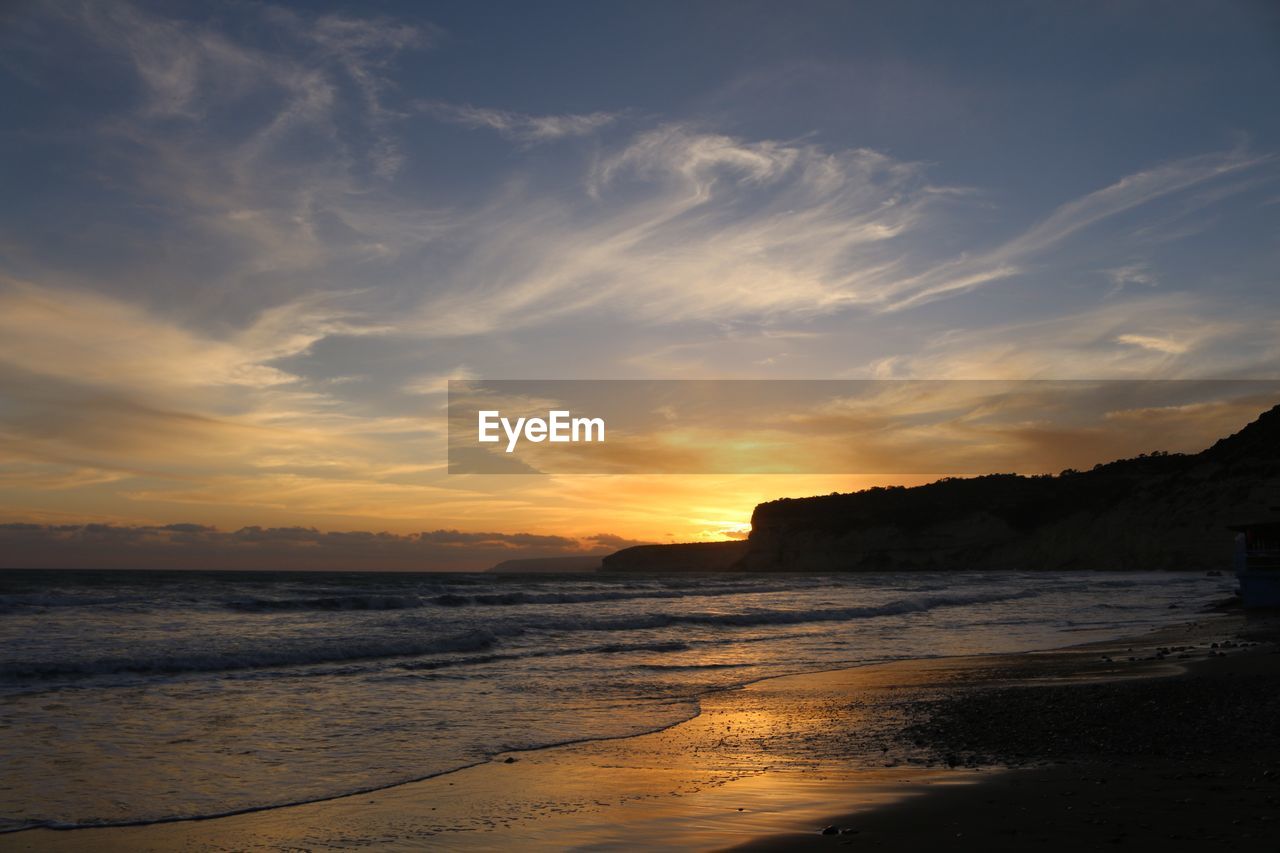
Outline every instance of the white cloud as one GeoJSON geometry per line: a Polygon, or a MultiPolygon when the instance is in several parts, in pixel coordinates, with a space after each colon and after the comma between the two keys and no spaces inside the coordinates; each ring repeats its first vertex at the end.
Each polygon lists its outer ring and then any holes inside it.
{"type": "Polygon", "coordinates": [[[505,136],[524,143],[538,143],[589,135],[617,121],[620,117],[619,113],[601,111],[586,114],[534,115],[525,113],[441,102],[423,102],[420,108],[446,121],[473,128],[491,129],[505,136]]]}
{"type": "MultiPolygon", "coordinates": [[[[163,18],[125,3],[85,4],[73,18],[104,51],[126,61],[140,84],[142,102],[137,110],[120,112],[98,126],[100,148],[112,153],[114,181],[146,205],[161,204],[194,235],[200,247],[218,246],[222,255],[237,262],[236,276],[302,274],[365,257],[385,257],[411,232],[419,240],[432,214],[418,207],[410,218],[389,207],[384,189],[406,160],[395,126],[402,114],[387,104],[393,61],[402,51],[431,45],[436,32],[427,25],[408,26],[388,20],[305,16],[274,7],[256,11],[261,29],[276,41],[277,50],[261,49],[210,24],[163,18]]],[[[210,288],[229,284],[204,278],[200,285],[210,288]]],[[[298,282],[314,290],[314,279],[298,282]]]]}
{"type": "Polygon", "coordinates": [[[450,380],[463,380],[479,378],[473,370],[465,365],[459,365],[450,371],[442,373],[434,373],[419,377],[407,383],[403,388],[406,393],[425,396],[437,396],[447,394],[450,380]]]}
{"type": "Polygon", "coordinates": [[[1115,339],[1119,343],[1142,348],[1165,354],[1176,355],[1185,354],[1193,348],[1189,342],[1179,340],[1169,337],[1129,333],[1120,335],[1115,339]]]}
{"type": "Polygon", "coordinates": [[[151,389],[197,388],[224,385],[263,388],[292,382],[297,378],[270,363],[306,352],[315,342],[331,334],[358,335],[377,331],[377,327],[357,325],[330,297],[318,296],[269,308],[244,329],[219,339],[188,329],[129,303],[94,293],[45,287],[0,277],[0,362],[33,374],[104,386],[151,389]]]}
{"type": "Polygon", "coordinates": [[[645,323],[824,314],[850,305],[875,304],[905,258],[895,239],[919,230],[930,206],[943,195],[921,180],[921,167],[863,149],[832,153],[807,143],[750,142],[670,124],[638,136],[622,150],[597,162],[589,173],[586,197],[528,195],[518,188],[466,220],[469,242],[460,250],[464,261],[426,297],[418,330],[431,335],[472,334],[531,325],[582,312],[599,311],[645,323]]]}
{"type": "MultiPolygon", "coordinates": [[[[1039,254],[1054,248],[1072,236],[1103,221],[1169,195],[1224,176],[1244,171],[1271,161],[1272,157],[1250,155],[1240,150],[1185,158],[1129,175],[1106,187],[1060,206],[1037,224],[992,250],[960,258],[898,283],[897,293],[887,306],[891,310],[898,310],[970,290],[977,286],[1019,274],[1039,254]]],[[[1232,191],[1239,192],[1253,186],[1248,182],[1238,182],[1232,191]]],[[[1210,197],[1206,203],[1218,200],[1210,197]]]]}
{"type": "MultiPolygon", "coordinates": [[[[980,202],[969,189],[932,184],[925,166],[866,149],[831,150],[808,140],[749,140],[675,122],[643,130],[581,165],[580,184],[562,180],[549,189],[517,171],[499,193],[478,203],[434,207],[377,179],[395,174],[408,155],[393,130],[400,113],[385,104],[393,87],[392,60],[400,51],[431,44],[437,31],[384,20],[304,16],[275,9],[263,14],[289,38],[291,49],[266,54],[205,26],[167,21],[121,5],[118,11],[85,13],[93,31],[129,56],[148,92],[148,110],[111,128],[138,150],[135,189],[150,202],[161,200],[231,261],[227,272],[199,283],[210,291],[238,289],[264,278],[284,284],[272,292],[281,303],[370,274],[369,311],[396,311],[385,323],[409,335],[446,337],[532,327],[580,314],[586,322],[604,313],[637,325],[799,321],[849,310],[896,311],[964,293],[1036,268],[1046,254],[1092,226],[1165,196],[1254,168],[1267,159],[1233,151],[1188,158],[1144,170],[1057,208],[1037,224],[993,248],[955,252],[947,217],[980,202]],[[271,109],[238,113],[243,129],[231,140],[201,119],[212,110],[241,107],[250,93],[271,109]],[[338,127],[340,116],[372,130],[373,140],[356,146],[338,127]],[[192,127],[158,126],[158,114],[186,116],[192,127]],[[422,294],[417,312],[404,312],[402,297],[411,290],[422,294]]],[[[527,144],[593,133],[618,121],[620,113],[535,115],[434,101],[415,104],[449,121],[489,128],[527,144]]],[[[1128,264],[1107,271],[1117,283],[1147,283],[1149,270],[1128,264]]]]}
{"type": "Polygon", "coordinates": [[[1185,379],[1239,377],[1274,378],[1276,321],[1264,316],[1239,316],[1212,301],[1185,292],[1107,300],[1087,309],[1044,318],[1004,322],[976,328],[961,328],[935,335],[926,345],[913,351],[886,356],[868,365],[868,373],[879,378],[994,379],[1185,379]]]}
{"type": "MultiPolygon", "coordinates": [[[[450,277],[434,279],[417,331],[431,335],[476,334],[541,324],[575,314],[623,316],[637,323],[776,321],[786,317],[803,319],[847,310],[896,311],[974,290],[1040,266],[1049,253],[1092,226],[1163,197],[1269,161],[1235,151],[1189,158],[1131,175],[1107,187],[1060,206],[1040,222],[989,250],[944,256],[937,236],[946,232],[945,214],[972,202],[972,194],[930,184],[924,166],[865,149],[830,151],[810,142],[748,141],[678,123],[639,133],[620,149],[599,156],[586,174],[586,196],[535,194],[518,185],[465,221],[470,239],[450,277]]],[[[1154,283],[1148,268],[1132,265],[1109,271],[1118,281],[1154,283]]],[[[1237,180],[1237,192],[1251,183],[1237,180]]]]}
{"type": "Polygon", "coordinates": [[[1146,263],[1137,262],[1107,269],[1101,272],[1111,281],[1114,287],[1113,293],[1117,293],[1123,290],[1127,285],[1139,285],[1147,287],[1156,287],[1160,282],[1146,263]]]}

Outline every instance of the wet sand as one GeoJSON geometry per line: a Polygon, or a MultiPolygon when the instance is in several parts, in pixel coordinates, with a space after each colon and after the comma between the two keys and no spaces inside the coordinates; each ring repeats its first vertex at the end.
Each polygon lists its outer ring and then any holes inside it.
{"type": "Polygon", "coordinates": [[[1170,677],[1094,678],[1097,668],[1086,660],[1034,655],[1008,659],[1008,675],[962,688],[941,700],[921,703],[901,736],[924,743],[956,767],[999,766],[1010,768],[976,785],[934,789],[929,796],[902,800],[881,808],[832,811],[823,827],[833,834],[793,833],[765,837],[734,849],[758,851],[813,849],[923,850],[942,844],[972,843],[986,850],[1038,850],[1061,851],[1133,849],[1276,851],[1280,846],[1280,652],[1276,644],[1280,615],[1253,615],[1158,635],[1168,654],[1153,662],[1145,643],[1086,648],[1117,660],[1119,674],[1153,675],[1152,667],[1172,660],[1181,670],[1170,677]],[[1224,641],[1221,628],[1232,628],[1224,641]]]}
{"type": "Polygon", "coordinates": [[[147,850],[506,849],[792,849],[812,846],[910,850],[941,841],[976,843],[987,848],[1109,849],[1158,842],[1166,849],[1204,849],[1207,842],[1231,842],[1239,849],[1275,849],[1273,816],[1280,789],[1275,733],[1280,691],[1275,620],[1234,613],[1128,640],[1032,654],[907,661],[771,679],[703,698],[700,716],[665,730],[637,737],[506,754],[466,770],[369,794],[214,819],[116,828],[28,831],[0,836],[0,850],[147,850]]]}

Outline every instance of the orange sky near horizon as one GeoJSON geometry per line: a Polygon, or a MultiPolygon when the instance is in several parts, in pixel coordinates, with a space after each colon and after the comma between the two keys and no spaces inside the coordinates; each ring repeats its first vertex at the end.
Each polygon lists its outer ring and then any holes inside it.
{"type": "Polygon", "coordinates": [[[514,5],[499,16],[457,3],[286,10],[255,4],[118,3],[23,4],[0,25],[0,82],[12,131],[0,134],[8,191],[0,199],[0,552],[10,564],[122,564],[182,564],[187,553],[231,562],[268,540],[301,564],[328,548],[359,565],[486,567],[496,558],[601,550],[629,542],[708,541],[742,534],[759,502],[988,472],[1051,473],[1148,451],[1199,451],[1276,403],[1274,388],[1234,392],[1219,381],[1280,378],[1280,289],[1276,289],[1280,120],[1271,105],[1276,66],[1264,19],[1250,9],[1151,16],[1145,9],[919,17],[894,6],[816,3],[792,15],[744,15],[735,4],[586,4],[591,13],[514,5]],[[867,399],[835,399],[809,408],[763,399],[742,422],[688,419],[644,441],[605,446],[601,474],[450,475],[445,410],[450,380],[538,379],[890,380],[867,399]],[[1185,381],[1179,392],[1095,393],[1087,409],[1045,393],[970,404],[891,386],[892,380],[1185,381]],[[1020,16],[1047,53],[1000,34],[1020,16]]]}

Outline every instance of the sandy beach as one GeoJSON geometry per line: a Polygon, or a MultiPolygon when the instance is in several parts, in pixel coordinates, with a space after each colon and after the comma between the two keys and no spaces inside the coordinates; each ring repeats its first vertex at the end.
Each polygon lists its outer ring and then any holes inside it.
{"type": "Polygon", "coordinates": [[[884,807],[833,814],[826,826],[833,834],[794,833],[759,839],[737,850],[805,849],[855,843],[860,849],[913,850],[936,844],[970,842],[992,850],[1210,849],[1275,850],[1275,809],[1280,800],[1280,740],[1274,722],[1280,709],[1280,664],[1275,643],[1280,618],[1250,614],[1159,632],[1128,643],[1099,644],[1049,655],[1008,656],[989,676],[915,709],[919,717],[904,735],[925,743],[958,767],[1005,767],[974,785],[934,787],[927,796],[906,798],[884,807]]]}
{"type": "Polygon", "coordinates": [[[913,660],[769,679],[705,697],[698,717],[649,735],[499,755],[489,762],[434,778],[362,795],[206,820],[66,831],[40,829],[0,836],[2,850],[318,850],[344,848],[498,850],[516,843],[530,849],[787,849],[849,845],[890,850],[962,838],[992,849],[1017,849],[1029,843],[1061,850],[1159,843],[1167,849],[1202,849],[1204,844],[1230,842],[1238,849],[1274,849],[1271,820],[1280,791],[1280,753],[1273,723],[1280,706],[1276,618],[1226,612],[1131,639],[1029,654],[913,660]]]}

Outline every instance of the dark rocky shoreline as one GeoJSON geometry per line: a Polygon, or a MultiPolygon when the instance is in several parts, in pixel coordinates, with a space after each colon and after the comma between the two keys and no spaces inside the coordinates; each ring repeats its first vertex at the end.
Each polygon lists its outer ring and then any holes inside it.
{"type": "Polygon", "coordinates": [[[933,787],[927,794],[878,809],[834,816],[808,836],[778,836],[742,846],[744,850],[789,850],[831,846],[907,851],[957,843],[983,850],[1277,850],[1280,831],[1280,614],[1236,614],[1240,629],[1227,641],[1199,622],[1161,635],[1152,646],[1108,645],[1009,658],[995,669],[980,669],[936,696],[915,699],[907,709],[908,723],[897,732],[898,751],[984,778],[979,783],[933,787]]]}

